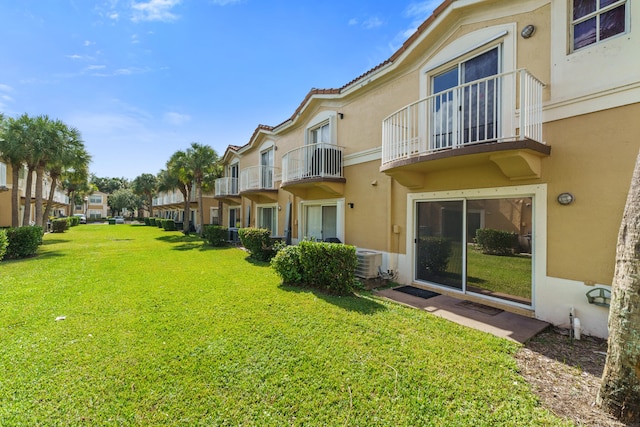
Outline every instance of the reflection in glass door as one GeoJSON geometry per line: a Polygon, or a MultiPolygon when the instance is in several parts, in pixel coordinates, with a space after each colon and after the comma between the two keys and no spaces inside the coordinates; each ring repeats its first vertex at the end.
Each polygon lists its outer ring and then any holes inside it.
{"type": "Polygon", "coordinates": [[[449,201],[425,201],[416,203],[415,279],[461,291],[531,306],[532,300],[532,253],[533,197],[518,197],[516,198],[476,199],[449,201]]]}

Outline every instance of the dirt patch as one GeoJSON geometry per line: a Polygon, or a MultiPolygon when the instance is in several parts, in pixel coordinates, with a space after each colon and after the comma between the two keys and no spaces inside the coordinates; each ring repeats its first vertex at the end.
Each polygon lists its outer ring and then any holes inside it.
{"type": "Polygon", "coordinates": [[[571,341],[567,330],[556,328],[550,328],[539,334],[528,342],[515,356],[521,374],[532,386],[533,391],[539,398],[542,405],[560,417],[572,420],[577,426],[611,427],[627,426],[594,405],[606,358],[607,344],[606,340],[585,336],[580,340],[571,341]]]}

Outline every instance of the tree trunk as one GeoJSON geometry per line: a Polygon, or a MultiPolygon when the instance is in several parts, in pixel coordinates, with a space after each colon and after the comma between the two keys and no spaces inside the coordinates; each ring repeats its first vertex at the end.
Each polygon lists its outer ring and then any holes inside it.
{"type": "Polygon", "coordinates": [[[198,201],[199,219],[200,225],[199,223],[200,228],[199,232],[200,236],[203,236],[204,230],[204,217],[203,200],[202,187],[202,183],[198,183],[196,189],[198,201]]]}
{"type": "Polygon", "coordinates": [[[27,171],[26,179],[25,192],[25,203],[23,217],[22,225],[26,226],[30,225],[31,200],[32,188],[32,180],[33,170],[30,166],[27,171]]]}
{"type": "Polygon", "coordinates": [[[618,237],[615,269],[608,325],[609,329],[608,349],[606,363],[596,402],[604,409],[622,421],[628,423],[640,422],[640,217],[640,152],[637,158],[618,237]]]}
{"type": "Polygon", "coordinates": [[[148,194],[147,192],[149,218],[150,217],[153,217],[153,194],[149,192],[148,194]]]}
{"type": "Polygon", "coordinates": [[[19,208],[20,204],[19,187],[19,172],[22,165],[20,164],[12,164],[12,188],[11,192],[12,204],[11,214],[12,220],[12,227],[19,227],[19,208]]]}
{"type": "Polygon", "coordinates": [[[51,175],[51,179],[52,179],[50,191],[48,197],[48,201],[45,207],[44,214],[43,212],[42,220],[43,226],[46,226],[52,209],[55,192],[57,185],[57,178],[55,175],[51,175]]]}
{"type": "Polygon", "coordinates": [[[43,188],[44,166],[39,165],[36,169],[35,197],[35,219],[36,225],[41,226],[43,225],[42,221],[43,199],[43,188]]]}
{"type": "Polygon", "coordinates": [[[186,185],[184,189],[185,190],[181,189],[184,199],[184,206],[183,229],[183,233],[187,235],[189,234],[190,211],[190,191],[186,185]]]}

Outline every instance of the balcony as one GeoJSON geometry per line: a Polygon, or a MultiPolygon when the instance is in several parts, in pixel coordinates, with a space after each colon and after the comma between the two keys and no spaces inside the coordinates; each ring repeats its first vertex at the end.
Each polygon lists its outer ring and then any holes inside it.
{"type": "Polygon", "coordinates": [[[522,69],[512,72],[504,73],[467,83],[430,96],[402,108],[384,119],[382,131],[382,171],[395,178],[402,184],[410,188],[420,188],[424,174],[432,170],[460,167],[487,162],[496,164],[507,177],[514,179],[540,178],[541,158],[550,155],[550,147],[544,144],[542,136],[542,95],[544,84],[526,70],[522,69]]]}
{"type": "Polygon", "coordinates": [[[240,204],[239,186],[239,182],[238,178],[226,177],[222,178],[216,179],[215,184],[215,192],[214,194],[215,198],[220,199],[230,204],[240,204]]]}
{"type": "Polygon", "coordinates": [[[282,159],[283,168],[282,181],[282,188],[304,198],[308,198],[310,190],[319,190],[318,197],[338,196],[343,194],[345,180],[343,172],[343,147],[327,143],[319,143],[315,144],[309,144],[287,152],[282,159]]]}
{"type": "Polygon", "coordinates": [[[277,201],[277,194],[278,190],[275,184],[279,170],[271,166],[254,166],[245,168],[240,171],[240,180],[239,191],[241,195],[257,203],[264,203],[277,201]]]}

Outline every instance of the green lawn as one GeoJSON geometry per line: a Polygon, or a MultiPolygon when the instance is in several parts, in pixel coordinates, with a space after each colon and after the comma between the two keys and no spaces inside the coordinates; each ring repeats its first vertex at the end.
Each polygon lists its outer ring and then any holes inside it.
{"type": "Polygon", "coordinates": [[[366,295],[359,297],[333,297],[281,285],[268,265],[250,262],[243,251],[233,248],[211,249],[195,238],[153,227],[126,225],[81,225],[61,234],[46,234],[38,258],[0,262],[0,426],[241,425],[319,425],[400,426],[563,425],[561,421],[539,407],[527,384],[518,376],[512,355],[518,347],[513,343],[453,324],[425,313],[366,295]]]}

